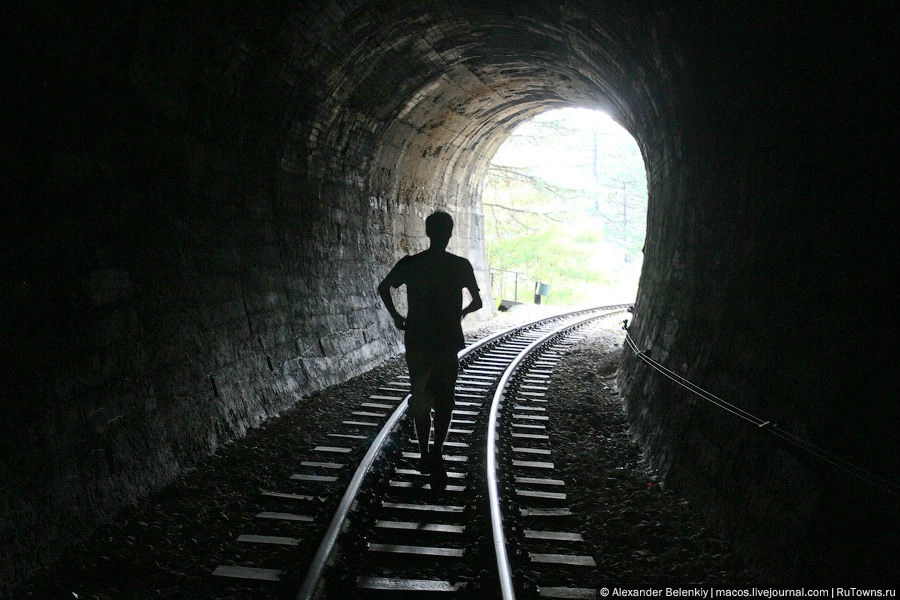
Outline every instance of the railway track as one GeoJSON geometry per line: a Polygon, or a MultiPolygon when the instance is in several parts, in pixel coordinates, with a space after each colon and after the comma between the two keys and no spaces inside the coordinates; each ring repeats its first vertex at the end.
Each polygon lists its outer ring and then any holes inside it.
{"type": "Polygon", "coordinates": [[[431,490],[430,478],[416,469],[419,456],[411,425],[404,420],[409,387],[407,376],[401,376],[375,391],[341,425],[341,430],[325,434],[323,443],[314,447],[312,460],[301,460],[288,491],[261,490],[261,503],[270,508],[255,515],[254,531],[237,536],[240,552],[233,564],[218,565],[213,574],[224,583],[223,596],[246,597],[336,598],[503,597],[592,598],[595,590],[581,583],[594,559],[580,550],[582,541],[566,505],[565,482],[555,477],[547,427],[551,415],[544,396],[550,374],[576,329],[589,321],[619,312],[628,305],[615,305],[560,315],[506,330],[474,342],[461,352],[453,421],[443,453],[449,476],[443,490],[431,490]]]}

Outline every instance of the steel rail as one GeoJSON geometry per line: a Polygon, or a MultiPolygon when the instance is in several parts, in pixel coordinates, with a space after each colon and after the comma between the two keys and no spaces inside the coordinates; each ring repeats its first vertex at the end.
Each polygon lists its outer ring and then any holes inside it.
{"type": "MultiPolygon", "coordinates": [[[[506,386],[512,375],[529,355],[551,338],[594,319],[602,318],[614,314],[618,310],[607,313],[588,316],[574,323],[567,323],[549,332],[531,343],[514,358],[501,377],[492,400],[489,416],[487,435],[486,458],[486,477],[487,481],[492,534],[502,598],[504,600],[516,600],[506,545],[506,538],[503,530],[502,515],[500,507],[497,477],[496,445],[498,412],[499,406],[505,398],[506,386]]],[[[604,307],[599,310],[613,307],[604,307]]]]}
{"type": "MultiPolygon", "coordinates": [[[[334,551],[337,539],[342,529],[364,479],[392,431],[407,410],[410,395],[408,393],[395,409],[374,439],[353,475],[343,496],[326,530],[314,556],[297,596],[297,600],[313,600],[325,569],[334,551]]],[[[522,329],[534,327],[555,319],[616,308],[621,308],[632,304],[631,303],[614,305],[597,307],[576,311],[559,313],[522,325],[511,327],[478,340],[458,353],[458,360],[502,338],[522,329]]]]}

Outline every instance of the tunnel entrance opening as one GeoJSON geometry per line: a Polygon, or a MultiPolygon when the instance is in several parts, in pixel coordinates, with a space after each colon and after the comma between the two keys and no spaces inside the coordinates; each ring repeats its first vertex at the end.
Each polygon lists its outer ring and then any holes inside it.
{"type": "Polygon", "coordinates": [[[503,308],[517,302],[572,306],[634,301],[642,264],[647,212],[647,182],[643,157],[634,138],[606,113],[585,108],[550,109],[517,126],[498,150],[487,168],[482,198],[485,243],[493,297],[503,308]]]}

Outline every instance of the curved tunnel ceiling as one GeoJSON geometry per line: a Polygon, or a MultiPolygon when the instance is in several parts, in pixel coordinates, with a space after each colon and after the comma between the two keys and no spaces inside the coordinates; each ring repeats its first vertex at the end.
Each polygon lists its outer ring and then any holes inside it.
{"type": "Polygon", "coordinates": [[[565,106],[583,106],[605,110],[630,129],[647,120],[648,82],[640,80],[645,69],[636,66],[616,30],[629,17],[618,10],[608,23],[596,14],[596,6],[558,5],[519,3],[489,3],[473,8],[471,3],[448,3],[424,8],[419,4],[385,10],[375,24],[366,12],[347,16],[350,45],[329,83],[330,97],[311,126],[328,146],[343,149],[371,144],[372,133],[377,140],[369,167],[371,188],[400,195],[402,186],[423,196],[471,194],[478,189],[485,165],[515,126],[547,109],[565,106]],[[347,113],[361,117],[367,126],[360,127],[359,118],[347,125],[347,113]]]}

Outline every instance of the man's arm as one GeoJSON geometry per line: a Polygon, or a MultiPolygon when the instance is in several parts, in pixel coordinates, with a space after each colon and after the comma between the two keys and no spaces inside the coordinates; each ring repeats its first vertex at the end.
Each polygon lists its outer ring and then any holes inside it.
{"type": "Polygon", "coordinates": [[[464,260],[463,277],[463,287],[469,290],[472,300],[461,312],[461,319],[470,313],[479,310],[483,305],[478,285],[471,264],[468,260],[464,260]]]}
{"type": "Polygon", "coordinates": [[[471,294],[472,300],[462,311],[461,318],[463,318],[470,313],[479,310],[483,305],[478,286],[468,286],[467,288],[471,294]]]}
{"type": "Polygon", "coordinates": [[[395,326],[400,330],[405,330],[405,318],[396,310],[390,290],[394,281],[394,270],[392,270],[378,286],[377,290],[384,304],[394,321],[395,326]]]}

